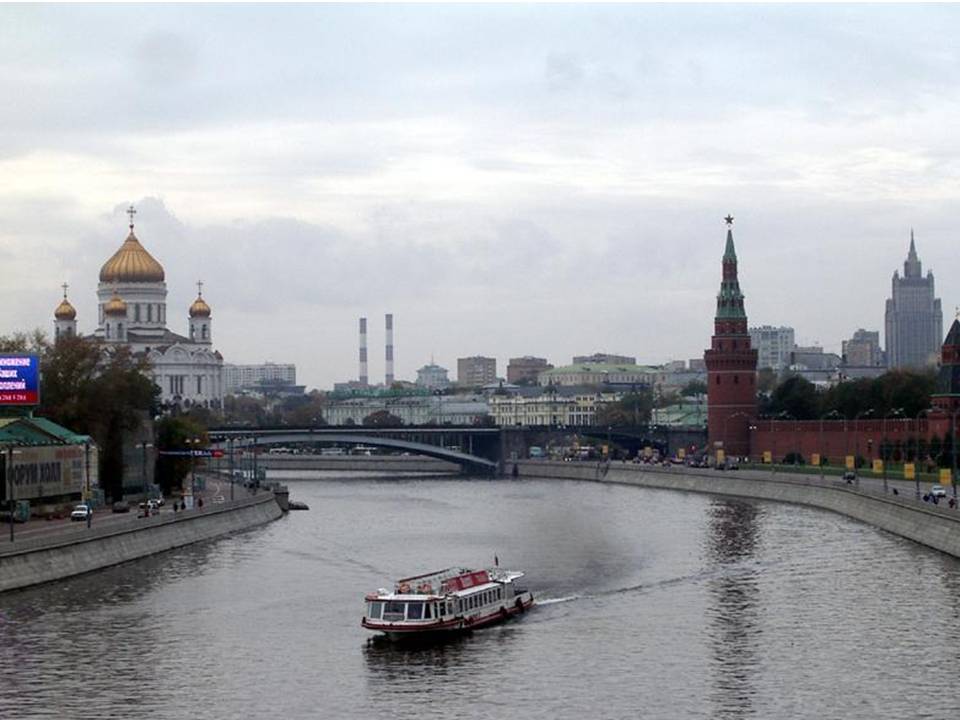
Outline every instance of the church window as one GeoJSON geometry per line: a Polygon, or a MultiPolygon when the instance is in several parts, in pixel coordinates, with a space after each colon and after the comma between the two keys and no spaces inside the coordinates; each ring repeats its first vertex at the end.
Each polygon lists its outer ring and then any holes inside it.
{"type": "Polygon", "coordinates": [[[119,339],[123,339],[123,324],[118,322],[117,327],[117,338],[119,339]]]}
{"type": "Polygon", "coordinates": [[[105,337],[108,339],[112,338],[111,337],[111,330],[110,325],[108,322],[105,327],[105,337]]]}
{"type": "Polygon", "coordinates": [[[196,378],[196,387],[197,387],[196,391],[198,395],[202,395],[202,376],[198,375],[196,378]]]}
{"type": "Polygon", "coordinates": [[[140,303],[135,303],[134,306],[134,316],[135,314],[134,321],[139,322],[141,318],[141,312],[140,303]]]}
{"type": "Polygon", "coordinates": [[[103,325],[104,319],[104,315],[103,306],[102,303],[99,307],[99,324],[103,325]]]}
{"type": "Polygon", "coordinates": [[[208,329],[206,324],[203,324],[201,330],[201,335],[202,339],[206,340],[208,337],[208,329]]]}
{"type": "Polygon", "coordinates": [[[60,334],[60,329],[57,325],[57,327],[55,327],[55,337],[58,338],[59,338],[60,334]]]}
{"type": "Polygon", "coordinates": [[[153,320],[153,305],[151,304],[147,304],[147,318],[148,322],[152,322],[153,320]]]}
{"type": "Polygon", "coordinates": [[[191,340],[195,340],[195,329],[194,325],[191,324],[189,330],[190,338],[191,340]]]}

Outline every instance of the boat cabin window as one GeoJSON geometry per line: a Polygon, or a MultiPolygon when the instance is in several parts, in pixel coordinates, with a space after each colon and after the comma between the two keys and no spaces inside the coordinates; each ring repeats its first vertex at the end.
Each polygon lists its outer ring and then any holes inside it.
{"type": "Polygon", "coordinates": [[[437,606],[438,613],[438,617],[442,617],[445,616],[445,603],[440,602],[437,606]]]}
{"type": "Polygon", "coordinates": [[[424,607],[423,603],[417,602],[412,602],[407,604],[407,619],[412,620],[418,620],[423,618],[423,613],[424,607]]]}
{"type": "Polygon", "coordinates": [[[382,617],[383,603],[381,602],[370,602],[368,612],[368,617],[372,619],[379,619],[382,617]]]}
{"type": "Polygon", "coordinates": [[[405,603],[396,601],[389,601],[384,604],[383,615],[383,619],[392,621],[404,619],[405,603]]]}
{"type": "Polygon", "coordinates": [[[429,619],[432,617],[431,612],[431,604],[427,602],[424,606],[424,610],[423,615],[424,619],[429,619]]]}

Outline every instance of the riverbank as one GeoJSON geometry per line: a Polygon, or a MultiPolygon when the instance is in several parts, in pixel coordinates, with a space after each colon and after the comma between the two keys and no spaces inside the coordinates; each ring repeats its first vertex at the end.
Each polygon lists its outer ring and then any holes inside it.
{"type": "Polygon", "coordinates": [[[0,592],[28,587],[89,572],[260,525],[278,519],[283,513],[272,492],[260,492],[230,501],[207,505],[203,508],[163,514],[147,518],[138,518],[132,514],[122,520],[102,523],[93,522],[92,526],[66,527],[60,532],[47,533],[34,537],[0,541],[0,592]]]}
{"type": "Polygon", "coordinates": [[[831,511],[860,521],[956,557],[960,557],[960,512],[918,501],[912,496],[887,494],[871,485],[852,486],[842,481],[801,475],[778,474],[774,476],[764,471],[724,471],[683,467],[662,467],[618,463],[531,461],[517,462],[518,476],[551,479],[567,479],[621,484],[792,503],[831,511]]]}

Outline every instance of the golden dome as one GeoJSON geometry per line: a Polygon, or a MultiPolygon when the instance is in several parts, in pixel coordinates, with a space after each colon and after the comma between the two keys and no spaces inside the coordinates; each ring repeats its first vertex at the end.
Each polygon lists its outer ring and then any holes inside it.
{"type": "Polygon", "coordinates": [[[127,305],[118,294],[115,290],[112,298],[104,305],[104,313],[110,315],[126,315],[127,311],[127,305]]]}
{"type": "Polygon", "coordinates": [[[99,277],[101,282],[164,282],[164,268],[143,247],[135,235],[131,226],[129,235],[119,250],[102,266],[99,277]]]}
{"type": "Polygon", "coordinates": [[[55,310],[54,314],[56,320],[67,320],[71,321],[76,319],[76,310],[65,297],[64,298],[55,310]]]}
{"type": "Polygon", "coordinates": [[[211,314],[211,310],[209,306],[202,297],[199,293],[197,298],[189,308],[189,317],[209,317],[211,314]]]}

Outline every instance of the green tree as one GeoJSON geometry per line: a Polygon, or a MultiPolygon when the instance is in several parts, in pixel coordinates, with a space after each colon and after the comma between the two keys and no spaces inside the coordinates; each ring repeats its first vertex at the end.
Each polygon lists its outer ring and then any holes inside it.
{"type": "Polygon", "coordinates": [[[706,383],[699,380],[691,380],[680,390],[680,395],[684,397],[693,397],[706,394],[708,390],[706,383]]]}
{"type": "Polygon", "coordinates": [[[819,417],[820,400],[816,387],[804,378],[800,376],[792,376],[776,387],[769,400],[766,410],[768,414],[786,414],[795,419],[800,420],[815,419],[819,417]]]}
{"type": "MultiPolygon", "coordinates": [[[[199,447],[205,447],[209,444],[206,428],[194,419],[186,415],[164,417],[156,424],[156,446],[158,451],[184,451],[194,448],[199,445],[192,440],[200,439],[199,447]]],[[[195,460],[187,456],[158,455],[156,466],[156,480],[166,494],[183,486],[184,479],[190,472],[195,460]]]]}
{"type": "Polygon", "coordinates": [[[596,411],[595,424],[601,426],[629,426],[645,424],[650,421],[654,404],[653,394],[650,390],[645,389],[625,394],[621,400],[600,406],[596,411]]]}
{"type": "Polygon", "coordinates": [[[362,424],[366,427],[379,427],[384,428],[395,427],[399,427],[403,425],[403,421],[398,417],[385,410],[379,410],[365,417],[362,424]]]}

